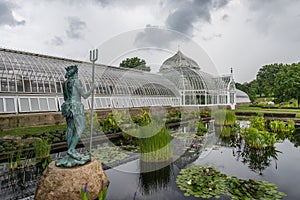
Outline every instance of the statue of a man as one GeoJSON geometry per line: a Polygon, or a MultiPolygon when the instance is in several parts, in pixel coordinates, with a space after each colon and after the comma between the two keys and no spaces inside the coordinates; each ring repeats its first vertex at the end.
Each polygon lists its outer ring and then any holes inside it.
{"type": "Polygon", "coordinates": [[[81,97],[88,98],[94,88],[94,84],[88,92],[85,92],[82,86],[81,82],[78,78],[78,69],[77,65],[67,66],[65,77],[67,79],[63,84],[63,88],[64,102],[61,107],[62,114],[66,119],[67,124],[66,137],[67,144],[68,148],[66,156],[56,161],[56,166],[72,167],[78,165],[82,165],[91,160],[91,156],[85,155],[78,153],[75,149],[82,134],[85,127],[84,112],[84,106],[81,102],[81,97]]]}

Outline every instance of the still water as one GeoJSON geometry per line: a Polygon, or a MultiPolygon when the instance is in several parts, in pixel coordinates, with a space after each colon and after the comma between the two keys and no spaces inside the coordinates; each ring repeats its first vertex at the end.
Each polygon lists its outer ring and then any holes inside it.
{"type": "MultiPolygon", "coordinates": [[[[139,156],[135,155],[126,160],[126,164],[109,165],[113,168],[105,170],[110,183],[106,200],[163,200],[200,199],[202,198],[185,197],[184,192],[179,190],[175,181],[181,169],[194,165],[204,165],[211,166],[228,175],[233,175],[241,179],[245,179],[266,180],[277,185],[278,190],[288,195],[282,199],[293,200],[299,199],[300,193],[299,185],[300,181],[300,140],[300,132],[298,130],[293,140],[286,139],[279,143],[276,143],[275,148],[271,148],[261,151],[254,151],[250,149],[245,145],[243,140],[237,136],[225,139],[219,136],[218,129],[212,129],[210,133],[201,142],[202,146],[195,151],[187,151],[191,144],[197,144],[197,140],[192,137],[174,138],[172,142],[173,148],[173,155],[178,154],[171,164],[152,164],[140,161],[139,156]],[[149,168],[155,168],[159,170],[149,170],[149,168]]],[[[0,199],[21,199],[25,197],[26,200],[34,198],[33,194],[39,177],[41,173],[34,167],[26,169],[26,173],[16,174],[3,173],[0,179],[0,199]]],[[[117,157],[119,153],[108,152],[111,157],[117,157]]],[[[221,196],[221,199],[230,199],[225,196],[221,196]]],[[[189,134],[187,129],[184,133],[189,134]]],[[[173,136],[177,133],[172,133],[173,136]]]]}
{"type": "MultiPolygon", "coordinates": [[[[300,181],[300,148],[295,147],[295,144],[287,139],[281,142],[276,144],[275,148],[264,152],[252,152],[243,145],[243,141],[238,139],[224,140],[224,142],[220,137],[217,142],[218,148],[210,148],[205,151],[199,153],[196,160],[183,164],[177,161],[159,170],[146,173],[128,173],[134,171],[139,172],[141,164],[139,160],[132,161],[112,169],[106,170],[107,175],[110,181],[107,200],[128,200],[132,199],[151,200],[169,200],[192,199],[200,199],[202,198],[185,197],[182,191],[179,190],[175,182],[177,176],[181,168],[193,165],[206,165],[215,167],[223,173],[236,176],[242,179],[266,180],[277,185],[278,190],[288,195],[282,199],[288,199],[292,200],[299,199],[300,193],[299,185],[300,181]],[[205,156],[202,155],[204,152],[205,156]]],[[[230,199],[222,195],[221,199],[230,199]]]]}

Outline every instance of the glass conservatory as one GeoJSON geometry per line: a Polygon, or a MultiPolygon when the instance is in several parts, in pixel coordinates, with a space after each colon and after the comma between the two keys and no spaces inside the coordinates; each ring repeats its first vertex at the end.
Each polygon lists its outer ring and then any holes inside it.
{"type": "Polygon", "coordinates": [[[184,106],[193,105],[230,105],[233,109],[235,105],[235,85],[232,74],[232,70],[230,75],[226,76],[219,77],[215,77],[210,74],[203,72],[195,61],[190,58],[186,56],[179,50],[175,55],[171,57],[164,61],[160,69],[160,73],[169,80],[175,84],[181,96],[180,100],[180,104],[184,106]]]}
{"type": "MultiPolygon", "coordinates": [[[[201,71],[197,63],[179,52],[164,62],[158,74],[136,70],[95,64],[95,85],[97,86],[95,92],[95,109],[106,108],[123,108],[153,106],[167,106],[225,104],[230,105],[235,103],[234,97],[235,93],[235,89],[232,78],[229,77],[229,82],[223,81],[224,77],[218,78],[201,71]],[[176,63],[182,64],[179,67],[173,64],[174,58],[177,59],[176,63]],[[177,58],[181,55],[181,61],[177,58]]],[[[79,71],[79,78],[87,91],[91,85],[91,63],[80,61],[6,49],[1,48],[0,51],[0,113],[18,113],[52,111],[59,111],[63,101],[62,85],[65,79],[65,67],[72,65],[78,65],[79,71]]],[[[91,99],[81,100],[87,109],[91,107],[91,99]]]]}

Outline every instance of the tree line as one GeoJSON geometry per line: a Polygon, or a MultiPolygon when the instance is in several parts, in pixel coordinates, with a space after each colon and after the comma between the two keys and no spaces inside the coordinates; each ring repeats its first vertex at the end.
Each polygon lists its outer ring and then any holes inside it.
{"type": "Polygon", "coordinates": [[[292,99],[298,99],[298,105],[300,105],[300,61],[299,63],[285,64],[280,63],[280,64],[275,63],[275,64],[264,65],[264,66],[260,68],[254,80],[250,82],[246,82],[242,84],[240,83],[236,83],[236,88],[242,90],[248,94],[251,101],[255,101],[256,97],[274,97],[275,101],[279,102],[288,101],[292,99]]]}
{"type": "Polygon", "coordinates": [[[134,58],[125,58],[127,59],[123,60],[122,61],[119,65],[119,67],[128,68],[139,70],[146,71],[150,72],[151,70],[152,69],[148,66],[146,66],[146,61],[143,59],[136,57],[132,57],[134,58]]]}

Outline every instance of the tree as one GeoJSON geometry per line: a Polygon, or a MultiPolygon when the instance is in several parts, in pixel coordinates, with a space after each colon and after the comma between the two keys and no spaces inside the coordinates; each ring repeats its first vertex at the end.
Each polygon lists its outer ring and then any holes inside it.
{"type": "Polygon", "coordinates": [[[127,68],[131,68],[145,71],[149,71],[151,70],[149,66],[146,66],[146,64],[145,60],[141,59],[137,57],[132,57],[134,58],[127,58],[121,62],[119,66],[122,67],[127,68]]]}
{"type": "Polygon", "coordinates": [[[256,80],[252,80],[249,84],[250,89],[249,93],[249,97],[251,101],[254,101],[256,99],[257,95],[260,95],[261,97],[260,93],[259,84],[258,86],[258,81],[256,80]]]}
{"type": "Polygon", "coordinates": [[[256,80],[252,80],[254,81],[248,82],[250,83],[246,82],[242,84],[240,83],[236,83],[236,88],[248,94],[249,97],[251,101],[254,101],[256,98],[257,93],[258,95],[258,84],[256,80]]]}
{"type": "Polygon", "coordinates": [[[259,90],[258,92],[260,96],[263,94],[266,96],[273,96],[274,90],[274,83],[276,74],[283,68],[283,64],[279,64],[275,63],[275,64],[266,65],[261,68],[260,69],[257,74],[256,78],[259,90]]]}
{"type": "Polygon", "coordinates": [[[249,88],[247,86],[248,83],[246,82],[242,84],[237,82],[234,84],[236,84],[236,88],[242,91],[243,91],[248,94],[249,90],[249,88]]]}
{"type": "Polygon", "coordinates": [[[283,67],[281,69],[276,75],[274,83],[274,94],[276,98],[280,101],[288,101],[294,98],[298,100],[298,108],[300,104],[300,63],[294,63],[290,65],[286,65],[283,67]]]}

